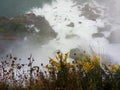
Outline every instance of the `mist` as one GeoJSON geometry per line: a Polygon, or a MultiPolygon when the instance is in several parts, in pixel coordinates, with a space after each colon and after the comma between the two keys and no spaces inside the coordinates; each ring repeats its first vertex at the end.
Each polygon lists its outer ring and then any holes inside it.
{"type": "MultiPolygon", "coordinates": [[[[68,53],[71,49],[76,48],[82,48],[89,53],[91,53],[91,49],[104,61],[110,63],[120,63],[119,57],[120,55],[120,29],[119,31],[120,23],[120,17],[119,19],[120,13],[120,7],[119,9],[120,1],[118,0],[108,0],[110,1],[104,0],[58,0],[54,1],[50,4],[44,4],[42,8],[35,6],[31,8],[31,10],[25,12],[27,13],[31,13],[31,12],[35,13],[36,16],[44,16],[45,18],[49,23],[52,28],[57,34],[56,38],[51,39],[43,44],[40,43],[42,42],[35,43],[31,43],[31,41],[27,40],[20,41],[16,41],[7,48],[9,50],[5,53],[11,53],[16,56],[24,58],[30,57],[28,56],[32,54],[36,61],[35,63],[38,65],[41,63],[48,63],[48,58],[49,56],[54,57],[55,54],[57,50],[59,50],[64,53],[68,53]],[[85,10],[91,11],[87,13],[87,15],[85,10]],[[85,6],[87,6],[87,10],[86,8],[85,6]]],[[[44,38],[43,41],[44,43],[44,38]]]]}

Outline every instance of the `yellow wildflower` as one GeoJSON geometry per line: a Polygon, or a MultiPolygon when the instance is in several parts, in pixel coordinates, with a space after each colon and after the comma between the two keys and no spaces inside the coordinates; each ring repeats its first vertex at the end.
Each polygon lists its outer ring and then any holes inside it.
{"type": "Polygon", "coordinates": [[[81,64],[83,65],[82,68],[85,72],[86,73],[87,73],[94,68],[91,64],[90,62],[85,62],[85,61],[81,64]]]}
{"type": "Polygon", "coordinates": [[[63,58],[64,61],[66,62],[67,59],[69,55],[70,54],[66,53],[63,58]]]}
{"type": "Polygon", "coordinates": [[[120,63],[118,66],[117,64],[117,69],[120,70],[120,63]]]}
{"type": "Polygon", "coordinates": [[[95,55],[94,55],[91,61],[91,62],[93,65],[97,65],[99,62],[99,58],[95,55]]]}
{"type": "Polygon", "coordinates": [[[113,64],[111,65],[109,70],[111,71],[109,72],[115,72],[117,69],[117,67],[113,64]]]}
{"type": "Polygon", "coordinates": [[[62,53],[57,53],[56,59],[57,58],[58,59],[62,59],[63,58],[62,53]]]}
{"type": "Polygon", "coordinates": [[[47,72],[52,72],[51,66],[46,65],[44,68],[45,68],[49,71],[47,72]]]}
{"type": "Polygon", "coordinates": [[[49,57],[50,61],[49,59],[50,63],[51,63],[57,68],[55,69],[59,69],[60,68],[60,64],[56,61],[53,59],[49,57]]]}
{"type": "Polygon", "coordinates": [[[66,63],[67,68],[70,69],[72,66],[70,63],[66,63]]]}
{"type": "Polygon", "coordinates": [[[58,56],[55,56],[57,60],[59,60],[58,56]]]}

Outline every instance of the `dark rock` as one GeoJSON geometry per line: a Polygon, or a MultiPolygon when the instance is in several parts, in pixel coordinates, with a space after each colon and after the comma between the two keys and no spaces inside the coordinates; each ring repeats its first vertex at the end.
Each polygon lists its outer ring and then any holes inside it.
{"type": "Polygon", "coordinates": [[[70,27],[74,27],[74,23],[72,21],[71,23],[66,26],[70,27]]]}
{"type": "Polygon", "coordinates": [[[0,23],[5,23],[9,22],[9,19],[5,17],[0,17],[0,23]]]}
{"type": "Polygon", "coordinates": [[[67,19],[68,18],[63,19],[66,21],[67,19]]]}
{"type": "Polygon", "coordinates": [[[92,34],[92,37],[95,38],[99,38],[104,37],[104,34],[102,33],[96,33],[92,34]]]}
{"type": "Polygon", "coordinates": [[[33,39],[40,41],[38,42],[43,42],[41,41],[46,42],[47,42],[52,39],[56,37],[57,35],[57,34],[52,28],[49,24],[49,22],[44,18],[46,17],[37,16],[39,17],[27,17],[29,20],[33,22],[35,28],[36,27],[39,31],[40,29],[40,31],[36,33],[36,38],[33,39]]]}
{"type": "Polygon", "coordinates": [[[82,8],[82,12],[81,16],[85,16],[87,18],[91,20],[94,20],[95,22],[96,18],[100,17],[100,15],[98,14],[96,14],[101,12],[99,11],[95,8],[92,7],[88,4],[84,4],[86,5],[82,8]],[[95,12],[96,12],[97,13],[95,13],[95,12]]]}
{"type": "Polygon", "coordinates": [[[80,21],[77,23],[82,24],[82,22],[80,21]]]}
{"type": "Polygon", "coordinates": [[[108,36],[107,38],[110,43],[120,43],[120,30],[114,30],[116,31],[112,31],[110,35],[109,34],[109,38],[108,36]]]}
{"type": "MultiPolygon", "coordinates": [[[[9,44],[9,46],[12,45],[13,42],[17,40],[18,41],[20,42],[21,40],[23,41],[26,37],[26,40],[34,44],[35,45],[39,44],[40,45],[44,44],[48,42],[52,39],[56,38],[57,34],[52,28],[49,23],[45,18],[46,17],[38,16],[34,15],[36,14],[31,13],[30,14],[20,15],[16,17],[12,18],[8,18],[2,17],[0,19],[0,38],[1,36],[0,40],[6,43],[3,44],[9,44]],[[13,40],[13,37],[17,37],[18,38],[14,38],[13,40]],[[9,37],[9,41],[8,43],[8,39],[9,37]],[[36,30],[37,29],[39,30],[36,30]],[[12,37],[12,40],[11,38],[12,37]]],[[[0,42],[1,45],[3,43],[1,42],[0,42]]],[[[2,48],[0,51],[3,51],[2,48]]],[[[4,46],[3,47],[4,49],[4,46]]]]}
{"type": "Polygon", "coordinates": [[[47,20],[43,17],[41,16],[37,16],[33,13],[28,13],[30,14],[20,15],[17,17],[11,19],[1,18],[0,19],[0,35],[8,35],[6,36],[10,35],[19,36],[22,38],[26,37],[24,36],[29,36],[28,40],[29,39],[33,40],[31,41],[42,42],[47,42],[52,39],[56,37],[57,35],[56,33],[49,24],[47,20]],[[38,29],[39,31],[40,32],[36,32],[36,30],[34,29],[38,29]],[[30,27],[28,26],[32,25],[35,27],[30,27]]]}
{"type": "Polygon", "coordinates": [[[98,32],[99,33],[107,31],[110,31],[111,30],[111,26],[109,25],[105,25],[105,27],[99,27],[97,28],[98,32]]]}
{"type": "Polygon", "coordinates": [[[65,38],[67,39],[76,38],[74,37],[79,38],[79,36],[75,34],[68,34],[68,36],[67,34],[65,38]]]}

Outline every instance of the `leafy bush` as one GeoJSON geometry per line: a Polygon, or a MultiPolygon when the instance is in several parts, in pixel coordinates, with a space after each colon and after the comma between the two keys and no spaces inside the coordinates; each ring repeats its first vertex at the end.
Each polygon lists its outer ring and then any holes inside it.
{"type": "Polygon", "coordinates": [[[0,68],[0,73],[1,71],[0,78],[0,90],[120,90],[120,65],[116,65],[112,64],[113,65],[108,66],[104,63],[101,63],[100,60],[97,55],[93,55],[93,57],[90,57],[87,53],[83,52],[84,56],[82,58],[78,60],[74,60],[70,63],[67,59],[68,59],[69,53],[66,53],[64,56],[62,53],[58,52],[55,59],[49,57],[49,64],[44,66],[42,63],[41,66],[33,66],[34,58],[33,60],[32,54],[28,59],[28,64],[23,64],[19,63],[21,59],[11,56],[13,55],[8,55],[6,56],[8,60],[10,61],[6,60],[1,61],[0,68]],[[42,71],[43,69],[43,68],[47,71],[42,71]],[[42,66],[42,69],[39,68],[42,66]]]}

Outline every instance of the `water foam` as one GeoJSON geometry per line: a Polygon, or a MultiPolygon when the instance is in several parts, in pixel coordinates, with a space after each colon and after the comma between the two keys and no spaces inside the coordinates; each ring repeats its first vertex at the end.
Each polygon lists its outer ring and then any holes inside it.
{"type": "Polygon", "coordinates": [[[77,6],[76,3],[70,0],[57,0],[50,5],[46,4],[43,8],[34,8],[29,12],[34,12],[35,14],[39,16],[40,15],[45,17],[49,22],[52,27],[58,34],[57,38],[53,40],[46,45],[42,46],[42,50],[46,52],[53,51],[55,50],[59,50],[60,49],[63,53],[67,52],[71,49],[77,47],[81,47],[86,50],[89,50],[89,46],[93,46],[91,47],[97,50],[100,50],[98,49],[93,47],[96,47],[96,41],[92,39],[92,34],[97,32],[97,27],[103,27],[104,25],[104,24],[100,19],[96,19],[96,21],[90,20],[83,16],[81,16],[81,12],[78,4],[77,6]],[[70,36],[72,37],[67,38],[65,37],[70,36]],[[72,23],[72,26],[69,25],[72,23]],[[48,50],[46,51],[46,49],[49,49],[49,51],[48,50]]]}
{"type": "MultiPolygon", "coordinates": [[[[106,37],[94,39],[92,38],[92,34],[97,32],[97,28],[100,27],[104,27],[106,22],[108,21],[104,20],[103,20],[105,16],[101,17],[103,18],[98,18],[95,20],[88,20],[86,17],[82,16],[81,15],[80,5],[78,5],[74,2],[71,0],[56,0],[50,5],[47,4],[42,7],[44,8],[34,8],[30,11],[28,12],[32,12],[39,16],[40,15],[45,17],[49,22],[52,27],[58,34],[57,38],[54,38],[56,39],[50,41],[48,44],[44,45],[38,49],[37,49],[38,51],[33,55],[36,57],[38,57],[44,60],[47,60],[47,58],[50,54],[51,53],[55,51],[60,49],[63,53],[67,52],[71,49],[77,47],[81,47],[86,50],[89,51],[90,48],[88,47],[92,47],[92,48],[95,52],[100,54],[100,57],[104,57],[101,55],[110,55],[111,60],[112,59],[115,59],[118,63],[118,57],[117,59],[115,58],[119,56],[119,54],[113,54],[115,53],[117,49],[116,50],[110,49],[117,46],[113,45],[110,45],[106,39],[104,38],[106,37]],[[68,36],[69,36],[69,38],[65,38],[68,36]],[[40,57],[42,56],[43,58],[40,57]]],[[[105,15],[103,11],[103,7],[101,5],[102,15],[105,15]]],[[[103,33],[105,34],[106,33],[107,36],[108,32],[107,32],[103,33]]],[[[94,1],[96,0],[92,0],[96,3],[93,4],[97,3],[94,1]]],[[[46,62],[48,61],[44,61],[42,62],[46,62]]],[[[95,4],[98,5],[98,4],[99,3],[95,4]]],[[[108,57],[107,59],[109,60],[108,57]]],[[[100,9],[100,6],[99,7],[100,9]]]]}

